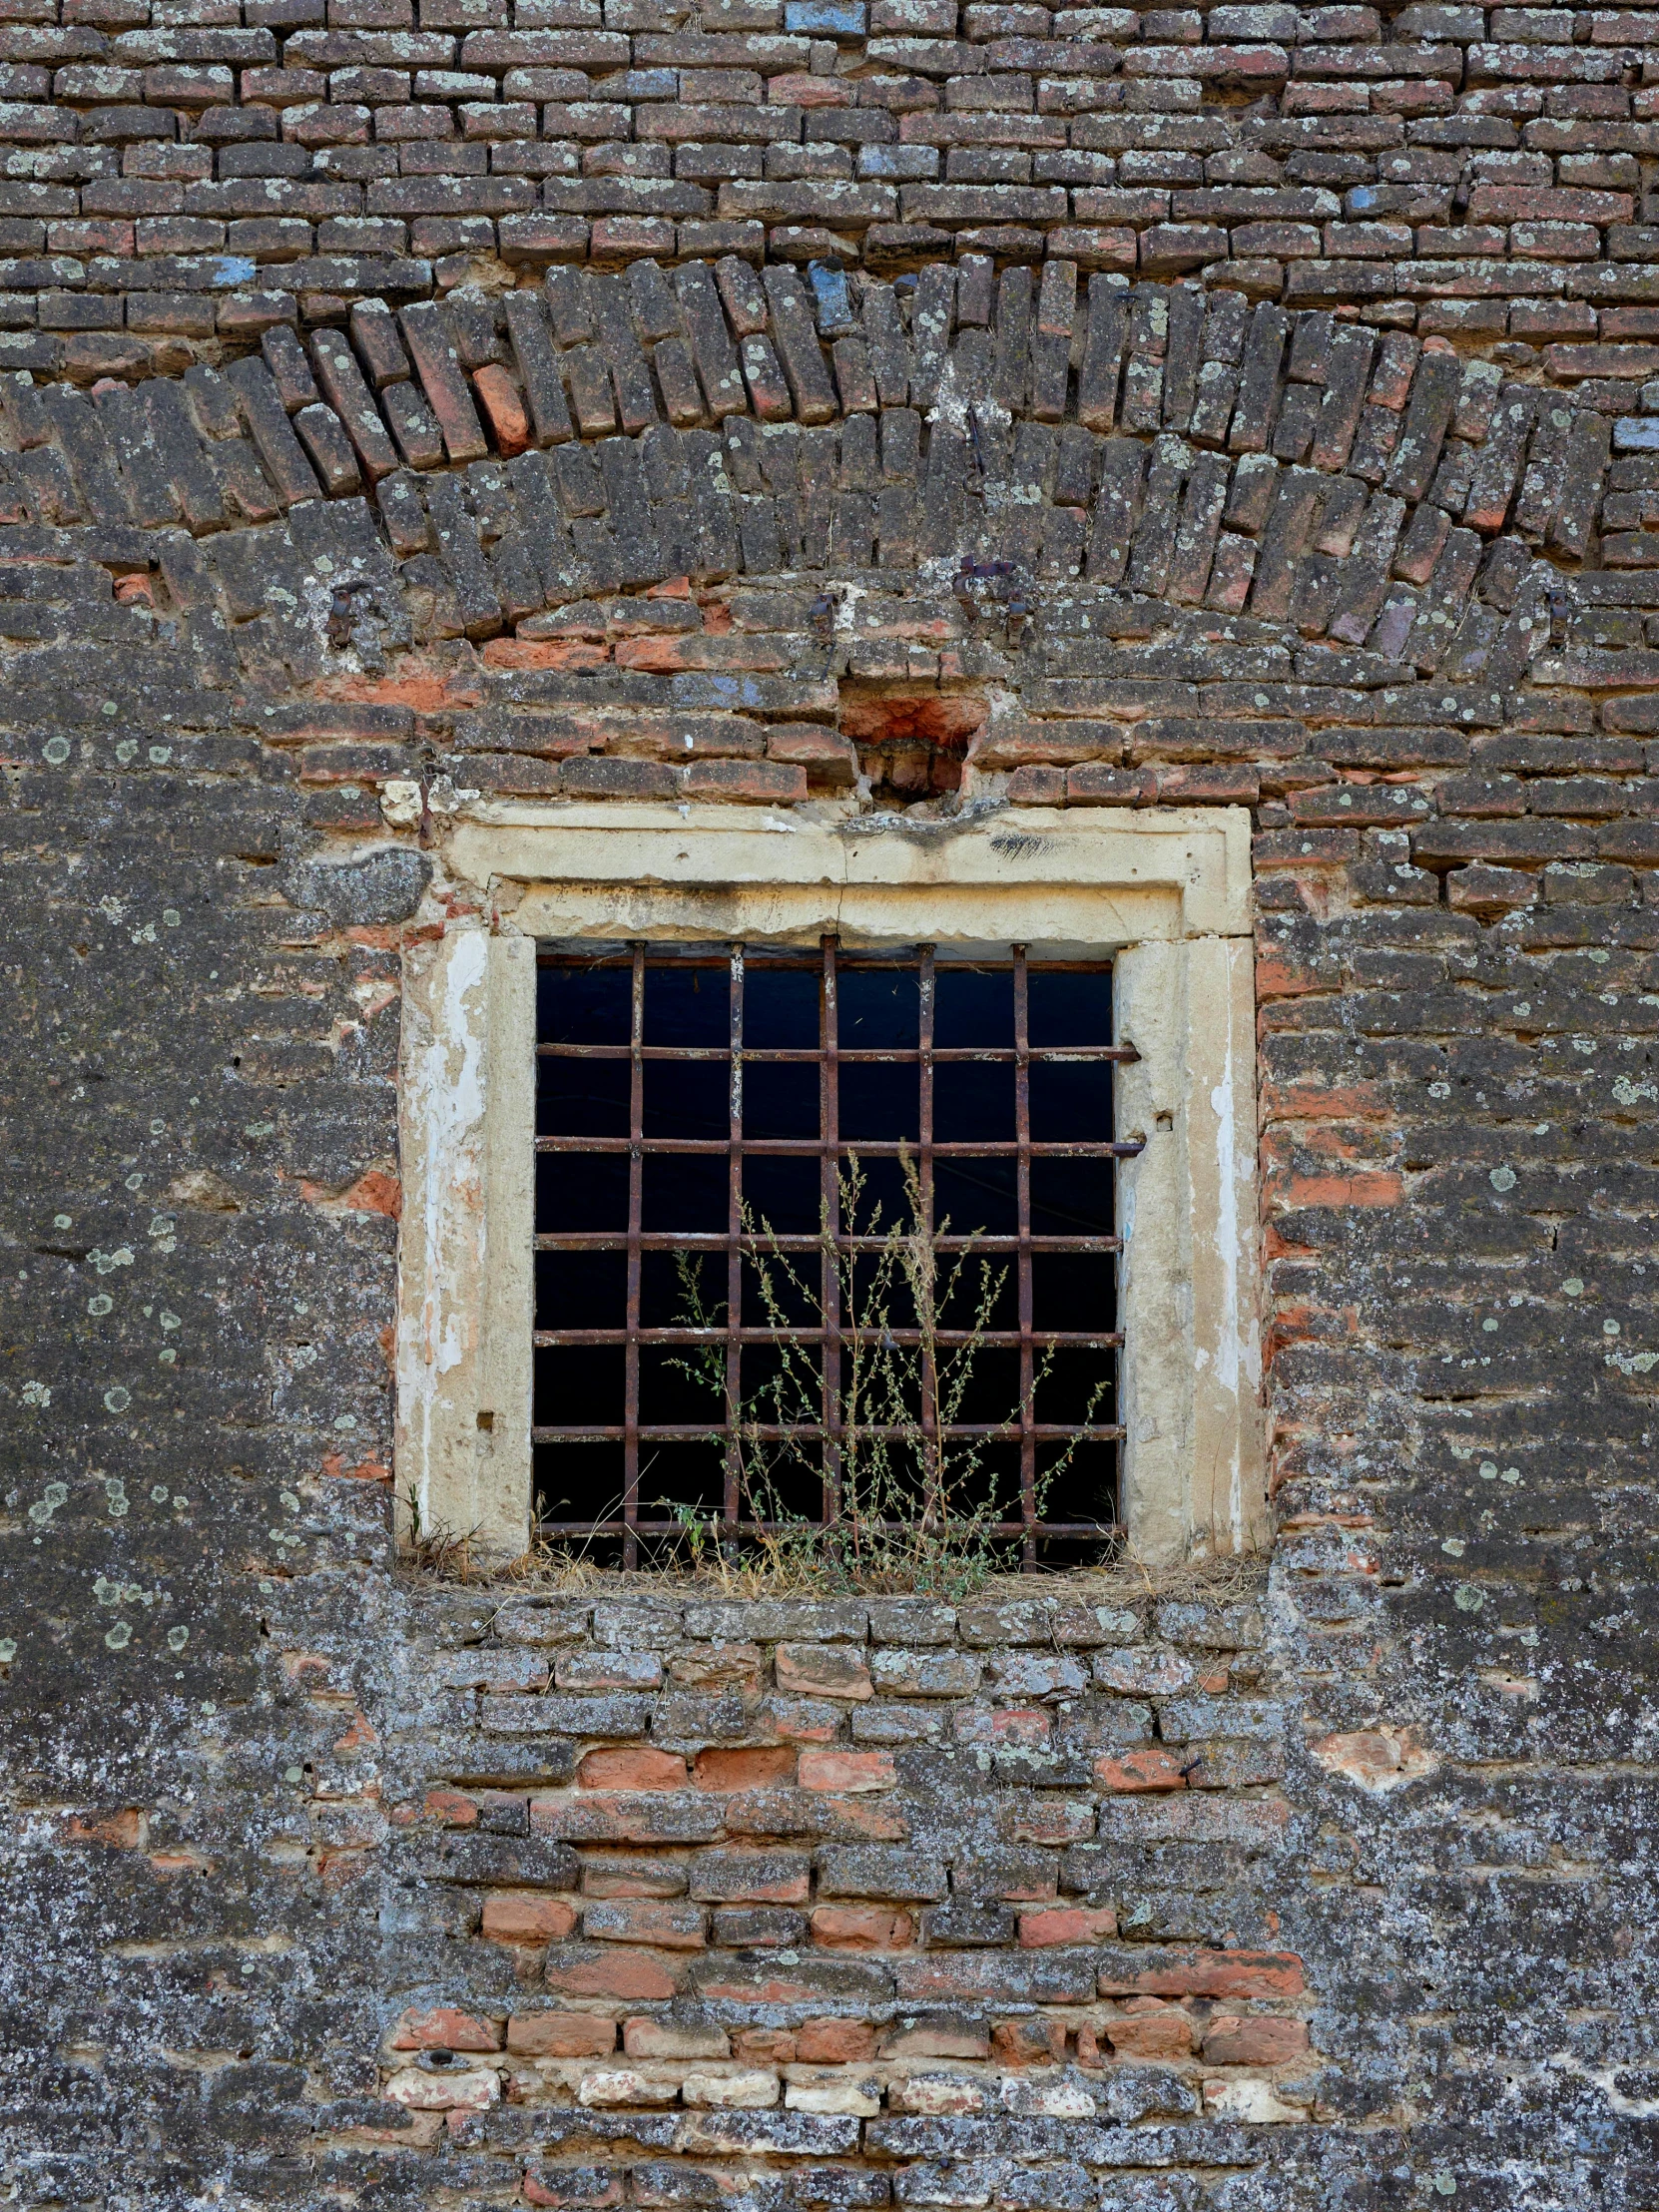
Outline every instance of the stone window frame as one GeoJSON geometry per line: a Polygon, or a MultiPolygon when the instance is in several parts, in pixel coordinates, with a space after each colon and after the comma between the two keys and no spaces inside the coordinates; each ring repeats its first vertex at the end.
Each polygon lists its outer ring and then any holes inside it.
{"type": "Polygon", "coordinates": [[[1118,1133],[1147,1139],[1143,1153],[1119,1164],[1122,1499],[1130,1555],[1151,1565],[1260,1548],[1267,1522],[1261,1384],[1255,1014],[1249,813],[1240,807],[1082,813],[1019,807],[960,822],[797,816],[767,809],[493,801],[476,805],[449,829],[444,861],[462,897],[444,931],[405,948],[399,1106],[401,1177],[395,1482],[401,1531],[470,1533],[475,1553],[497,1561],[522,1554],[530,1538],[536,950],[544,939],[815,942],[828,929],[853,944],[934,944],[1113,960],[1115,1037],[1141,1055],[1115,1072],[1118,1133]]]}

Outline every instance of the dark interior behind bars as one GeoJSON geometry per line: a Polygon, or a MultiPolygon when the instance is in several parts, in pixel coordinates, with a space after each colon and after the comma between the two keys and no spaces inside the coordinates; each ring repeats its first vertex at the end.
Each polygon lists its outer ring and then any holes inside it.
{"type": "MultiPolygon", "coordinates": [[[[1118,1480],[1115,1163],[1113,1116],[1113,1063],[1134,1056],[1113,1044],[1110,965],[938,957],[931,947],[849,954],[830,940],[808,952],[751,947],[544,949],[539,968],[534,1440],[538,1515],[546,1535],[581,1540],[598,1563],[649,1564],[692,1510],[736,1535],[760,1510],[740,1481],[731,1423],[759,1405],[787,1333],[822,1383],[821,1404],[793,1427],[770,1509],[816,1521],[834,1518],[848,1300],[825,1249],[826,1230],[853,1259],[852,1302],[860,1303],[882,1231],[919,1211],[956,1293],[936,1317],[957,1339],[977,1330],[970,1380],[947,1436],[977,1461],[976,1486],[1027,1563],[1097,1557],[1116,1531],[1118,1480]]],[[[917,1320],[902,1298],[890,1309],[895,1337],[917,1320]]]]}

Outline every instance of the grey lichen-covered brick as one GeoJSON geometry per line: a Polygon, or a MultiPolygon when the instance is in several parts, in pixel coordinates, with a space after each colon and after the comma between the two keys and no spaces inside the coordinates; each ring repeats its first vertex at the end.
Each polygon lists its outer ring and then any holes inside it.
{"type": "Polygon", "coordinates": [[[1251,6],[1157,13],[943,5],[510,0],[97,7],[28,0],[0,30],[0,728],[9,867],[0,1668],[8,1887],[6,2191],[27,2212],[368,2204],[1213,2212],[1467,2203],[1651,2212],[1652,1425],[1659,755],[1659,338],[1647,28],[1638,11],[1251,6]],[[1273,1551],[1234,1570],[1023,1579],[960,1594],[733,1596],[712,1581],[448,1580],[397,1563],[390,1512],[403,954],[492,912],[453,840],[490,812],[638,803],[770,823],[878,820],[933,838],[1014,808],[1251,810],[1273,1551]]]}

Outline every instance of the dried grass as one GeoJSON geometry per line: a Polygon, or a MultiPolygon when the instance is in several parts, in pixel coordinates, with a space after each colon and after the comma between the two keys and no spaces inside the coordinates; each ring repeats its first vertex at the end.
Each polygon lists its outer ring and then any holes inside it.
{"type": "MultiPolygon", "coordinates": [[[[896,1219],[883,1223],[854,1157],[841,1175],[837,1221],[858,1228],[873,1253],[857,1271],[826,1217],[812,1268],[783,1251],[768,1222],[745,1213],[762,1302],[778,1357],[776,1373],[750,1400],[728,1399],[725,1305],[705,1302],[693,1263],[682,1267],[683,1323],[710,1341],[706,1349],[673,1364],[720,1402],[726,1419],[709,1437],[735,1454],[745,1533],[735,1539],[705,1510],[661,1498],[680,1526],[672,1537],[653,1539],[658,1560],[650,1569],[620,1570],[595,1564],[592,1539],[552,1545],[540,1538],[517,1560],[490,1568],[474,1558],[471,1536],[420,1527],[411,1497],[409,1563],[443,1582],[564,1595],[702,1595],[727,1599],[919,1595],[949,1602],[1064,1591],[1069,1600],[1126,1603],[1155,1596],[1224,1596],[1260,1579],[1260,1561],[1226,1558],[1153,1568],[1121,1551],[1084,1567],[1019,1569],[1016,1542],[994,1535],[1004,1510],[982,1464],[983,1442],[955,1427],[1004,1278],[968,1241],[951,1262],[941,1263],[928,1212],[916,1168],[900,1149],[905,1199],[896,1219]],[[838,1284],[835,1327],[846,1355],[837,1445],[838,1517],[826,1526],[791,1513],[783,1500],[789,1476],[821,1482],[825,1473],[812,1442],[825,1380],[809,1346],[830,1323],[820,1291],[828,1279],[838,1284]]],[[[1090,1427],[1104,1382],[1062,1455],[1037,1479],[1036,1509],[1090,1427]]],[[[1016,1404],[989,1441],[1017,1436],[1024,1406],[1016,1404]]]]}
{"type": "MultiPolygon", "coordinates": [[[[744,1600],[829,1596],[823,1578],[799,1552],[772,1558],[759,1554],[732,1561],[716,1553],[695,1565],[626,1570],[599,1565],[577,1549],[539,1541],[517,1559],[491,1567],[475,1558],[468,1539],[437,1530],[404,1553],[405,1564],[419,1576],[449,1584],[542,1596],[744,1600]]],[[[1074,1603],[1119,1603],[1190,1598],[1215,1601],[1256,1593],[1266,1576],[1266,1560],[1260,1555],[1224,1556],[1153,1566],[1126,1555],[1090,1565],[987,1573],[962,1594],[983,1602],[1053,1595],[1074,1603]]],[[[892,1572],[857,1580],[846,1594],[872,1596],[940,1594],[892,1572]]]]}

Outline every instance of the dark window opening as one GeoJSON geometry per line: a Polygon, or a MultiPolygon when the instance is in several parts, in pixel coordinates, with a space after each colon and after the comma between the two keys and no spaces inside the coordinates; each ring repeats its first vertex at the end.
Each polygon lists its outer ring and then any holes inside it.
{"type": "Polygon", "coordinates": [[[968,1466],[980,1511],[1028,1564],[1097,1558],[1118,1530],[1116,1158],[1140,1149],[1113,1137],[1113,1064],[1135,1056],[1113,1042],[1110,964],[940,957],[933,948],[849,953],[829,938],[811,952],[758,946],[543,951],[539,967],[534,1447],[538,1520],[547,1536],[588,1539],[600,1563],[647,1564],[695,1513],[730,1537],[785,1516],[832,1523],[848,1468],[884,1438],[928,1466],[968,1466]]]}

